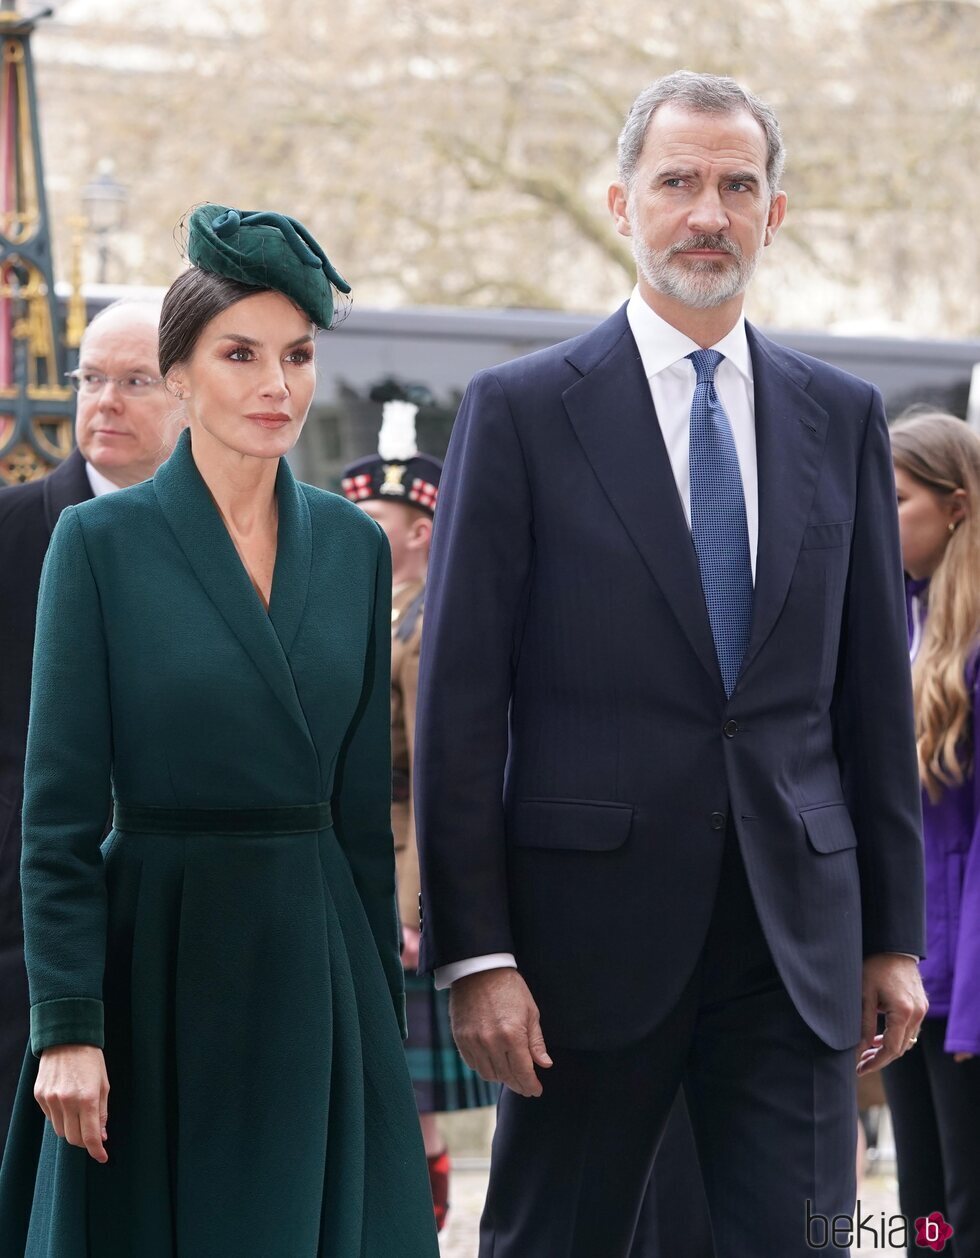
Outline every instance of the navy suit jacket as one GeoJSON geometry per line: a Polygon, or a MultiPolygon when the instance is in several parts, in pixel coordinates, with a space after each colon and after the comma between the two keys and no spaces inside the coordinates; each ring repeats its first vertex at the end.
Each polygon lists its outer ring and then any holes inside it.
{"type": "Polygon", "coordinates": [[[859,1041],[861,958],[881,951],[923,952],[923,887],[920,810],[893,472],[881,398],[872,386],[747,330],[754,372],[760,522],[753,623],[738,686],[726,700],[689,531],[625,307],[594,330],[572,341],[476,375],[464,398],[446,461],[434,534],[423,639],[418,721],[416,803],[423,890],[422,968],[498,951],[513,951],[541,1011],[547,1042],[581,1048],[616,1047],[649,1033],[676,1001],[698,960],[715,900],[726,827],[734,822],[757,910],[781,977],[803,1018],[828,1045],[843,1049],[859,1041]]]}

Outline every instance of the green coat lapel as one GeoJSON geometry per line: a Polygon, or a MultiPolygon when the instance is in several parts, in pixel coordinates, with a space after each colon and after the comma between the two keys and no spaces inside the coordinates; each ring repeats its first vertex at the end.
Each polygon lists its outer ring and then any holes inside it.
{"type": "Polygon", "coordinates": [[[285,459],[280,459],[276,485],[279,513],[277,553],[268,615],[285,655],[289,655],[305,611],[311,578],[312,552],[312,529],[309,502],[295,479],[285,459]]]}
{"type": "Polygon", "coordinates": [[[286,654],[298,631],[309,588],[312,541],[309,508],[284,459],[280,460],[276,483],[279,512],[278,543],[269,614],[264,609],[192,456],[189,431],[183,432],[172,456],[160,467],[153,478],[155,493],[165,518],[199,582],[289,715],[309,733],[286,654]]]}

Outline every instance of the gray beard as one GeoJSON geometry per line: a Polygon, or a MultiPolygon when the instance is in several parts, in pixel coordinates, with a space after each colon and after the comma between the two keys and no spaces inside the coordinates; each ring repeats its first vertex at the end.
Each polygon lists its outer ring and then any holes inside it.
{"type": "Polygon", "coordinates": [[[633,254],[639,273],[652,289],[690,308],[709,309],[723,304],[745,290],[758,265],[761,249],[748,257],[731,241],[708,238],[695,244],[695,238],[663,251],[655,251],[634,235],[631,240],[633,254]],[[709,260],[675,262],[675,255],[690,247],[724,248],[730,253],[733,263],[725,263],[709,260]]]}

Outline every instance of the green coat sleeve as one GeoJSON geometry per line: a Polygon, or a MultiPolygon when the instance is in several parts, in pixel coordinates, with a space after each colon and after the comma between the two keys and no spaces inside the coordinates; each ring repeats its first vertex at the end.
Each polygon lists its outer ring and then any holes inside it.
{"type": "Polygon", "coordinates": [[[391,558],[387,541],[379,529],[374,604],[361,698],[343,746],[338,766],[333,807],[336,832],[350,864],[356,888],[369,921],[392,995],[395,1012],[403,1037],[406,1033],[403,968],[400,959],[400,933],[395,900],[394,845],[391,827],[391,558]]]}
{"type": "Polygon", "coordinates": [[[37,619],[24,795],[22,878],[26,959],[30,985],[32,1050],[38,1056],[45,1047],[68,1043],[103,1045],[102,989],[106,932],[106,893],[101,843],[111,803],[111,728],[106,647],[99,595],[75,508],[67,508],[54,531],[42,574],[37,619]]]}

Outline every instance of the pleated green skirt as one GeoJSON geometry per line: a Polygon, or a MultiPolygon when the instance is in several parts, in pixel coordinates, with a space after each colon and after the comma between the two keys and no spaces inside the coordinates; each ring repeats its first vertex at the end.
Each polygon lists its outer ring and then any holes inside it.
{"type": "Polygon", "coordinates": [[[370,929],[333,829],[317,834],[255,837],[112,834],[107,842],[108,930],[104,993],[109,1084],[108,1164],[103,1166],[56,1137],[32,1098],[37,1063],[27,1057],[0,1176],[0,1253],[6,1258],[417,1258],[436,1258],[438,1249],[417,1115],[391,998],[370,929]]]}

